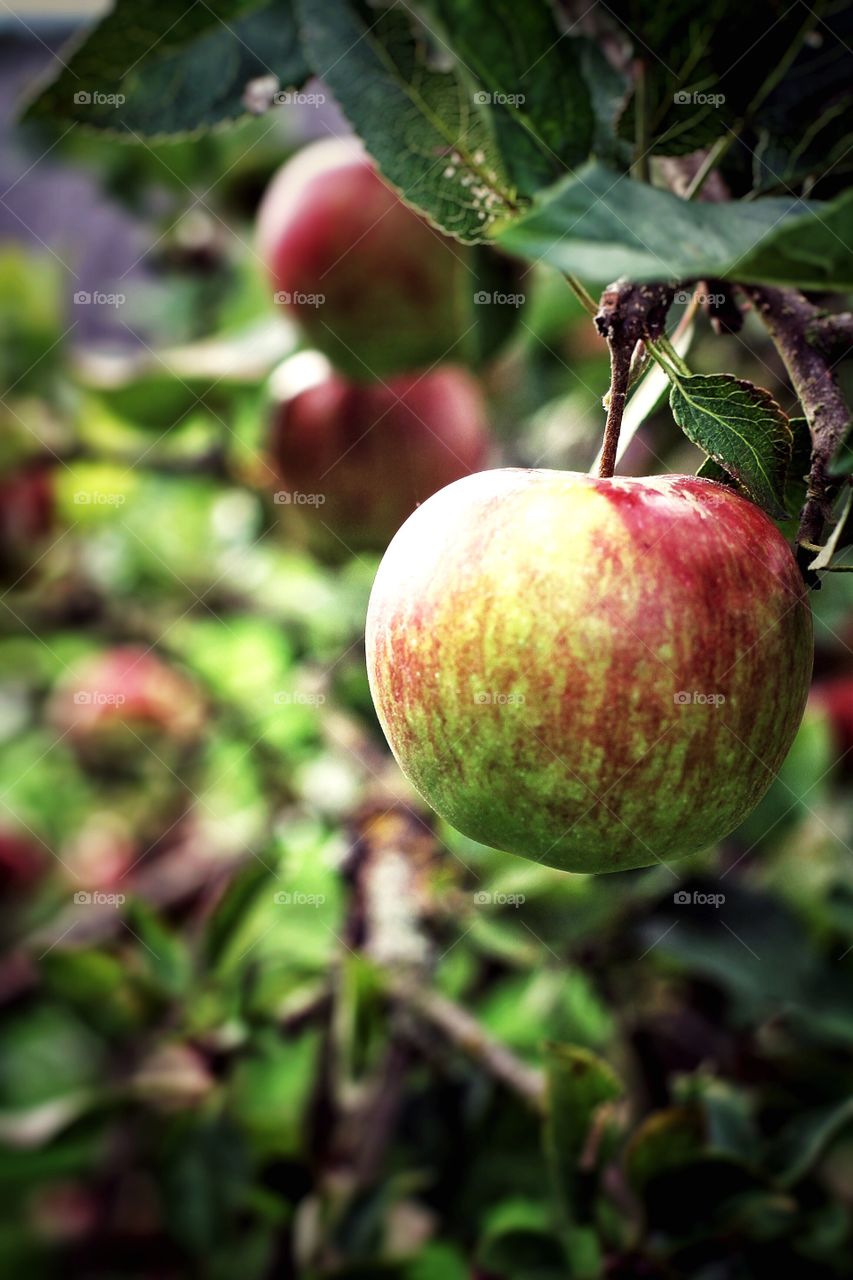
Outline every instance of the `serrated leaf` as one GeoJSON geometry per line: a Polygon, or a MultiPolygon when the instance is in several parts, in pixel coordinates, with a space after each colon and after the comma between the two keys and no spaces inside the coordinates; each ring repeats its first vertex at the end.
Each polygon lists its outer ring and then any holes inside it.
{"type": "Polygon", "coordinates": [[[469,71],[490,100],[496,137],[511,179],[519,192],[529,196],[588,159],[595,125],[589,88],[581,73],[578,41],[559,31],[551,7],[543,0],[527,0],[522,7],[510,0],[433,0],[433,6],[462,68],[469,71]]]}
{"type": "Polygon", "coordinates": [[[249,81],[261,77],[274,77],[282,90],[300,87],[310,74],[301,49],[292,0],[211,0],[190,6],[178,15],[169,0],[117,0],[115,6],[66,59],[59,74],[28,107],[25,117],[77,123],[130,136],[171,137],[247,116],[243,95],[249,81]]]}
{"type": "Polygon", "coordinates": [[[494,219],[511,215],[516,210],[516,194],[508,177],[494,136],[489,105],[475,101],[475,93],[457,72],[438,70],[430,63],[430,51],[423,34],[414,28],[409,13],[401,9],[384,12],[370,25],[347,0],[298,0],[304,44],[316,71],[328,85],[385,176],[409,202],[445,232],[464,242],[480,242],[494,219]]]}
{"type": "Polygon", "coordinates": [[[842,290],[853,287],[853,255],[847,230],[853,209],[853,191],[826,205],[789,198],[769,198],[746,202],[716,203],[690,202],[593,162],[543,193],[532,210],[498,231],[497,240],[505,249],[536,262],[543,260],[564,273],[576,275],[589,284],[603,286],[622,275],[634,281],[715,278],[814,289],[842,290]]]}
{"type": "Polygon", "coordinates": [[[691,441],[706,451],[715,462],[726,470],[752,499],[776,518],[785,518],[785,485],[792,452],[793,435],[787,417],[768,392],[732,375],[683,375],[673,372],[670,404],[675,420],[691,441]]]}

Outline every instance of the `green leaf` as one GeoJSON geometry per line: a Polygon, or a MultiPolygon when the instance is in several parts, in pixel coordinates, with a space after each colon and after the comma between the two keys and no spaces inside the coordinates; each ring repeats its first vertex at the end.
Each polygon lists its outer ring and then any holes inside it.
{"type": "Polygon", "coordinates": [[[492,222],[515,211],[516,197],[495,139],[490,108],[474,100],[474,93],[457,72],[434,70],[423,35],[414,33],[409,15],[401,8],[386,12],[368,24],[347,0],[329,0],[320,7],[315,0],[298,0],[305,44],[316,71],[334,93],[342,109],[378,163],[380,170],[408,201],[444,231],[464,242],[481,241],[492,222]]]}
{"type": "Polygon", "coordinates": [[[546,1047],[546,1099],[545,1146],[559,1202],[569,1224],[589,1221],[589,1206],[583,1203],[581,1163],[590,1134],[601,1106],[616,1099],[623,1092],[622,1085],[608,1064],[590,1051],[569,1045],[551,1044],[546,1047]]]}
{"type": "Polygon", "coordinates": [[[671,408],[676,421],[690,440],[704,450],[736,480],[749,497],[777,518],[785,518],[785,484],[791,457],[793,436],[786,416],[767,391],[731,375],[704,375],[684,376],[672,370],[671,408]]]}
{"type": "Polygon", "coordinates": [[[853,1099],[847,1097],[837,1104],[795,1116],[778,1135],[770,1155],[770,1165],[778,1167],[777,1178],[782,1187],[792,1187],[805,1176],[833,1142],[853,1121],[853,1099]]]}
{"type": "Polygon", "coordinates": [[[206,0],[178,14],[169,0],[120,0],[64,62],[58,75],[27,108],[26,117],[78,123],[128,136],[171,137],[248,115],[243,96],[248,82],[260,77],[275,77],[281,89],[298,88],[309,75],[299,41],[292,0],[206,0]]]}
{"type": "Polygon", "coordinates": [[[462,68],[475,76],[479,87],[475,95],[487,95],[493,115],[494,132],[509,174],[519,192],[529,196],[589,158],[595,121],[588,87],[581,73],[578,41],[559,31],[551,7],[543,0],[527,0],[522,7],[510,0],[433,0],[433,6],[462,68]]]}
{"type": "Polygon", "coordinates": [[[853,255],[846,232],[853,206],[853,191],[826,205],[789,198],[767,198],[750,202],[714,203],[689,202],[593,162],[543,193],[531,211],[498,231],[497,241],[509,250],[533,261],[543,260],[564,273],[577,275],[589,285],[605,285],[623,275],[635,281],[716,278],[816,289],[844,290],[853,287],[853,255]]]}

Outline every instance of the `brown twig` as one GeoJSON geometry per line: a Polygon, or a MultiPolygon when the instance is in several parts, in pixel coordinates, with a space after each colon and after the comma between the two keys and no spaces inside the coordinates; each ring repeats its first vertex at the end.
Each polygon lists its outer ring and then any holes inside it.
{"type": "Polygon", "coordinates": [[[808,339],[814,325],[825,317],[822,311],[795,289],[749,286],[745,288],[762,318],[780,354],[808,422],[812,438],[812,458],[806,502],[801,513],[798,543],[821,545],[840,483],[829,475],[829,465],[850,428],[851,416],[833,372],[831,361],[820,347],[808,339]]]}
{"type": "Polygon", "coordinates": [[[431,989],[410,980],[399,979],[392,982],[391,989],[395,997],[495,1078],[539,1111],[544,1107],[545,1086],[544,1073],[520,1060],[504,1045],[492,1037],[478,1021],[462,1007],[431,989]]]}
{"type": "Polygon", "coordinates": [[[853,311],[838,313],[819,313],[809,326],[807,336],[808,342],[830,359],[837,361],[853,356],[853,311]]]}

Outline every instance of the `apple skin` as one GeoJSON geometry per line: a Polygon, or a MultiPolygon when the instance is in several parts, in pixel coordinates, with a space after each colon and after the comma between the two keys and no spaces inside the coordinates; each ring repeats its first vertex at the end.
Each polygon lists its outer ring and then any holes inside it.
{"type": "Polygon", "coordinates": [[[405,374],[386,383],[358,384],[328,370],[326,377],[275,406],[270,441],[271,462],[283,493],[293,499],[281,510],[313,549],[335,556],[347,551],[384,550],[394,533],[418,504],[449,483],[486,466],[490,445],[485,403],[477,380],[463,368],[448,365],[424,374],[405,374]],[[296,502],[295,495],[320,495],[319,505],[296,502]]]}
{"type": "Polygon", "coordinates": [[[258,211],[257,248],[277,292],[292,296],[288,306],[308,341],[350,377],[369,380],[425,366],[452,355],[472,323],[472,298],[476,288],[465,249],[432,228],[381,179],[357,140],[330,139],[307,146],[281,168],[270,184],[258,211]],[[297,300],[319,296],[324,299],[320,305],[297,300]]]}
{"type": "Polygon", "coordinates": [[[396,535],[380,565],[369,604],[366,634],[368,673],[377,714],[401,770],[436,811],[471,839],[573,872],[615,871],[679,858],[712,845],[736,827],[763,796],[791,745],[805,707],[813,655],[812,618],[797,565],[784,538],[761,510],[719,483],[687,476],[601,479],[563,471],[505,469],[482,472],[447,487],[418,509],[396,535]]]}

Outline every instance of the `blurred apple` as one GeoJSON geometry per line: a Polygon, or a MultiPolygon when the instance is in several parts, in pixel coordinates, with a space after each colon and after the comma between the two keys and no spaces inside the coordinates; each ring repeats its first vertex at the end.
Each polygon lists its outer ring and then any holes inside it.
{"type": "Polygon", "coordinates": [[[24,574],[36,561],[40,554],[40,545],[50,532],[54,522],[54,498],[51,469],[41,463],[22,466],[0,478],[0,575],[6,580],[24,574]]]}
{"type": "Polygon", "coordinates": [[[140,646],[117,646],[88,657],[56,690],[50,705],[50,717],[56,727],[85,755],[108,761],[111,755],[120,760],[169,740],[180,743],[194,739],[202,726],[203,712],[200,696],[188,677],[166,663],[152,651],[140,646]]]}
{"type": "Polygon", "coordinates": [[[273,283],[277,301],[289,307],[309,341],[352,378],[371,379],[427,365],[446,357],[459,359],[458,345],[473,325],[472,306],[477,286],[467,250],[432,228],[383,181],[357,140],[328,139],[308,146],[282,167],[271,183],[258,209],[257,248],[273,283]]]}
{"type": "Polygon", "coordinates": [[[273,416],[270,444],[271,463],[281,486],[275,496],[288,526],[317,550],[336,553],[372,549],[381,550],[416,506],[448,483],[486,466],[490,442],[484,400],[477,380],[463,368],[448,365],[424,374],[404,374],[385,383],[356,384],[333,372],[327,360],[316,353],[300,353],[279,369],[271,385],[277,401],[273,416]]]}
{"type": "Polygon", "coordinates": [[[40,880],[47,867],[48,861],[45,849],[36,838],[28,833],[0,827],[0,893],[7,894],[26,892],[40,880]]]}

